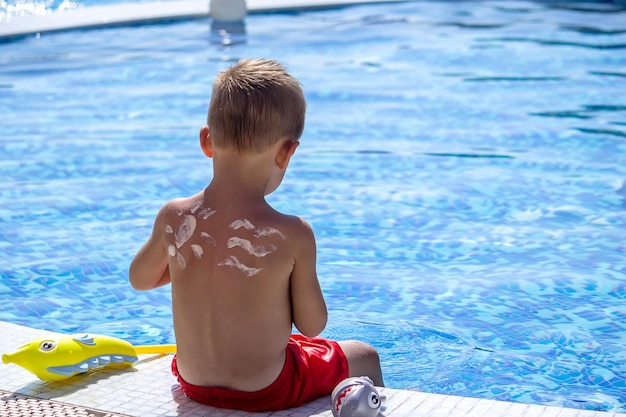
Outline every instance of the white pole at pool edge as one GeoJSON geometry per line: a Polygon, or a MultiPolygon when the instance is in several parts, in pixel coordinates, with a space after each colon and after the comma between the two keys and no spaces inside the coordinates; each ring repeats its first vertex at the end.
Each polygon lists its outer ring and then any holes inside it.
{"type": "Polygon", "coordinates": [[[209,13],[212,18],[219,21],[240,21],[244,19],[247,13],[247,9],[245,0],[210,0],[209,7],[209,13]]]}

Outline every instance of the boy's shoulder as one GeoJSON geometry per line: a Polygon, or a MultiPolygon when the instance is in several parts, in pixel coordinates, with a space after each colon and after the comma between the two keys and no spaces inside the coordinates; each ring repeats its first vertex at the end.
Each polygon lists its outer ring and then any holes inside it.
{"type": "Polygon", "coordinates": [[[195,213],[199,209],[203,207],[202,194],[201,193],[188,197],[183,197],[177,198],[170,200],[164,204],[161,208],[159,212],[160,215],[177,215],[179,216],[184,213],[187,212],[195,213]]]}
{"type": "Polygon", "coordinates": [[[310,224],[299,216],[294,215],[280,214],[280,220],[276,221],[268,227],[277,229],[285,236],[292,246],[292,249],[301,248],[310,248],[315,246],[315,238],[313,230],[310,224]]]}
{"type": "Polygon", "coordinates": [[[284,226],[299,232],[301,233],[306,232],[312,231],[312,228],[310,224],[302,218],[296,215],[287,214],[276,212],[275,218],[274,216],[268,220],[284,226]]]}

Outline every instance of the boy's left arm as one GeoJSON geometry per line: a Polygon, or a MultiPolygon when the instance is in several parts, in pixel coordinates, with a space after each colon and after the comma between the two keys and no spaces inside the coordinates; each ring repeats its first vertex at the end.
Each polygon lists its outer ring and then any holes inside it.
{"type": "Polygon", "coordinates": [[[316,271],[316,243],[312,228],[308,223],[301,220],[300,229],[301,233],[298,241],[295,260],[290,282],[292,309],[292,320],[298,330],[304,335],[310,337],[318,336],[323,330],[326,325],[328,317],[327,309],[316,271]]]}
{"type": "Polygon", "coordinates": [[[129,272],[129,279],[132,286],[137,290],[147,290],[159,287],[170,283],[170,276],[167,253],[163,239],[164,233],[164,216],[167,205],[160,210],[156,218],[151,235],[135,256],[130,265],[129,272]]]}

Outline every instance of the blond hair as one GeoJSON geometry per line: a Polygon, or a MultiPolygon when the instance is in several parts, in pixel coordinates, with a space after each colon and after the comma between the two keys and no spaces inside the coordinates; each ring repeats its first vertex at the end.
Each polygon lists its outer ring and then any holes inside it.
{"type": "Polygon", "coordinates": [[[287,139],[294,141],[298,140],[302,134],[304,127],[306,104],[299,81],[287,73],[286,68],[276,61],[264,59],[245,59],[218,74],[213,83],[213,91],[209,107],[207,123],[209,127],[213,146],[235,149],[242,153],[247,152],[261,152],[266,150],[277,141],[287,139]]]}

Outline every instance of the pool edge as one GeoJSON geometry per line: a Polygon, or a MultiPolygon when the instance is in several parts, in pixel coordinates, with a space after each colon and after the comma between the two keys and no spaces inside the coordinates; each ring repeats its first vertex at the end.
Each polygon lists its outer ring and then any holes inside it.
{"type": "MultiPolygon", "coordinates": [[[[186,416],[243,417],[251,414],[239,411],[217,409],[199,404],[184,397],[170,371],[171,356],[166,355],[142,355],[134,368],[117,369],[105,368],[59,383],[45,383],[21,368],[12,364],[0,366],[0,390],[44,400],[52,400],[73,406],[102,410],[109,413],[142,417],[186,416]]],[[[381,392],[387,396],[385,416],[389,417],[412,416],[462,417],[472,416],[511,417],[626,417],[624,413],[606,412],[507,402],[492,400],[382,388],[381,392]]],[[[0,342],[0,353],[10,352],[34,338],[51,332],[0,321],[0,333],[4,335],[0,342]]],[[[299,408],[268,413],[255,413],[254,416],[286,416],[303,417],[307,416],[332,417],[328,397],[323,397],[299,408]]]]}
{"type": "MultiPolygon", "coordinates": [[[[166,0],[137,3],[125,3],[84,7],[62,11],[55,11],[48,14],[10,17],[0,22],[0,41],[5,41],[17,38],[71,30],[158,23],[166,21],[191,20],[210,17],[209,0],[166,0]]],[[[247,0],[248,14],[338,7],[360,4],[404,2],[410,0],[247,0]]]]}

